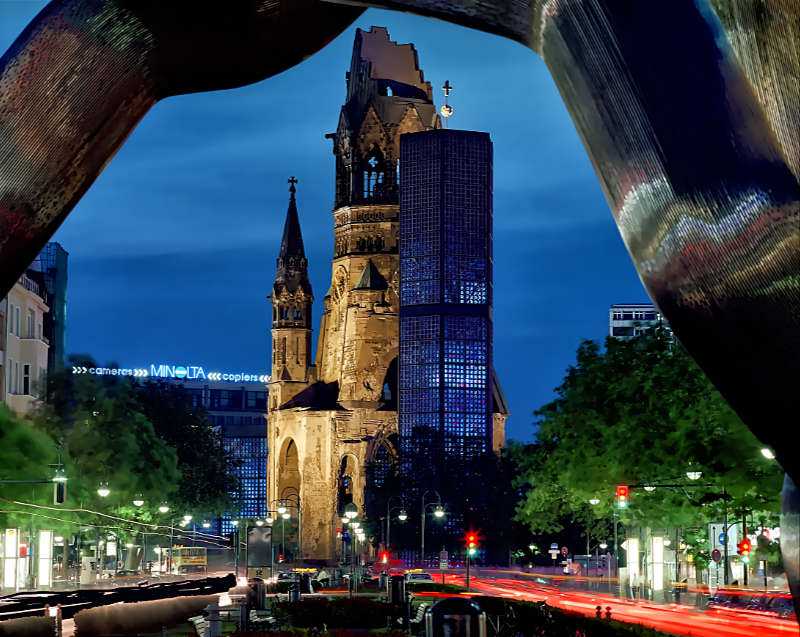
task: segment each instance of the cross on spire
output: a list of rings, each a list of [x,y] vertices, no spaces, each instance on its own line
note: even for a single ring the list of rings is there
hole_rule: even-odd
[[[288,182],[290,185],[289,191],[293,196],[296,192],[296,185],[298,182],[297,178],[295,176],[291,176],[288,180]]]
[[[450,83],[448,79],[442,87],[444,94],[445,98],[445,102],[440,109],[440,113],[444,119],[444,125],[446,129],[447,124],[447,120],[453,115],[454,111],[453,107],[449,103],[449,97],[454,87]]]

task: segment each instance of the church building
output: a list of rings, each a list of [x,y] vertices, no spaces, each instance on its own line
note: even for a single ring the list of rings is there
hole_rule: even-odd
[[[341,541],[336,538],[344,506],[353,502],[363,517],[367,492],[386,477],[398,458],[398,364],[400,331],[399,214],[400,136],[441,128],[429,81],[425,81],[414,45],[391,42],[386,28],[372,27],[369,31],[357,30],[350,69],[346,76],[347,94],[335,133],[329,134],[335,159],[334,244],[330,287],[324,298],[316,354],[312,354],[313,298],[299,219],[295,180],[291,178],[290,197],[272,293],[272,366],[268,400],[268,506],[273,510],[282,504],[299,524],[298,553],[304,559],[333,559],[341,555]]]

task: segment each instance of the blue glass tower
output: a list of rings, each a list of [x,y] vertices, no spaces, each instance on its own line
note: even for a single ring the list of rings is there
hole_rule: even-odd
[[[400,298],[399,429],[403,473],[416,483],[414,490],[455,487],[463,477],[458,472],[468,472],[472,460],[491,452],[493,446],[492,291],[492,146],[488,133],[438,129],[402,136],[400,158]],[[461,513],[448,518],[453,533],[466,521]]]

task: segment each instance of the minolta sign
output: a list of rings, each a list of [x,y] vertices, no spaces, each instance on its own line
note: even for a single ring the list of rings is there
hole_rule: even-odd
[[[103,376],[124,376],[138,378],[157,378],[183,380],[206,380],[212,382],[253,382],[268,383],[270,379],[268,374],[239,371],[226,372],[216,371],[206,372],[203,367],[190,365],[175,365],[163,364],[151,364],[149,368],[97,367],[73,366],[72,373],[76,375],[85,374]]]

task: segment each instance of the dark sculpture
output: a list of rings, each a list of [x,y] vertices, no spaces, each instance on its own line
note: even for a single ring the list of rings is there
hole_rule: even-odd
[[[414,11],[509,37],[539,52],[549,67],[593,161],[618,227],[643,281],[682,342],[755,434],[774,450],[788,477],[784,493],[784,556],[798,608],[800,604],[800,559],[797,554],[799,499],[791,481],[800,485],[800,455],[793,440],[800,415],[800,34],[800,0],[484,0],[372,0],[361,4]],[[187,92],[225,88],[259,80],[292,66],[338,34],[360,13],[358,8],[311,0],[244,0],[226,4],[147,0],[54,0],[20,36],[0,62],[0,295],[9,288],[68,213],[138,121],[158,99]]]

